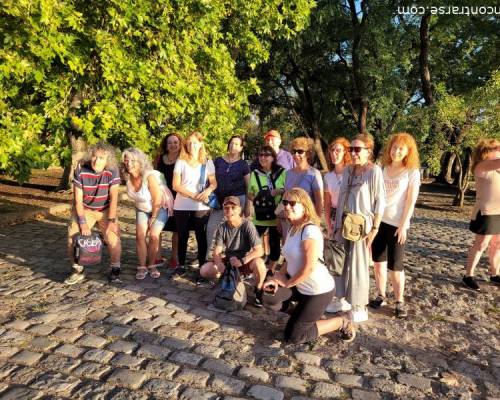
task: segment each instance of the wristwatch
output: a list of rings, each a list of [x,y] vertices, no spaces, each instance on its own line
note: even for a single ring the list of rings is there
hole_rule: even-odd
[[[116,217],[112,218],[108,218],[108,222],[110,222],[115,223],[116,221]]]

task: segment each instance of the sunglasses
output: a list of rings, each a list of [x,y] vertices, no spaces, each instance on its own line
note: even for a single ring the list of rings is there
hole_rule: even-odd
[[[286,200],[282,200],[283,207],[284,206],[290,205],[292,208],[296,206],[295,205],[299,203],[298,201]]]
[[[261,153],[260,152],[259,157],[271,157],[274,155],[271,153]]]
[[[360,153],[363,149],[367,149],[367,147],[355,146],[350,146],[348,149],[349,152],[352,153]]]
[[[306,151],[302,149],[295,149],[291,150],[292,155],[293,154],[297,154],[301,155],[305,153]]]

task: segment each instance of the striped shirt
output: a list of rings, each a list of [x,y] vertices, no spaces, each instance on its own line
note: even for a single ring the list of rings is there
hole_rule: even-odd
[[[81,188],[83,191],[83,202],[84,208],[100,211],[108,208],[110,203],[109,196],[110,188],[115,185],[119,185],[121,181],[117,170],[104,170],[98,173],[96,173],[88,163],[84,165],[78,165],[75,171],[73,183],[77,187]]]

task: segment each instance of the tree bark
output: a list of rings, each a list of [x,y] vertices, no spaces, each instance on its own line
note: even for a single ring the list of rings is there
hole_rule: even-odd
[[[453,201],[453,205],[463,208],[464,202],[465,194],[468,188],[470,173],[470,168],[472,159],[470,149],[467,149],[464,158],[463,163],[460,156],[456,153],[456,158],[458,163],[459,169],[459,175],[457,185],[457,192]]]
[[[64,166],[63,176],[62,177],[56,191],[67,190],[72,189],[73,174],[78,162],[82,159],[85,154],[86,148],[86,143],[81,136],[76,136],[74,132],[70,128],[67,132],[66,136],[71,149],[71,160],[67,160]]]
[[[430,12],[426,12],[421,18],[420,29],[420,52],[419,57],[420,71],[420,75],[422,90],[426,106],[431,106],[434,102],[432,91],[431,77],[429,63],[429,50],[430,46],[429,29],[429,24],[431,17]]]

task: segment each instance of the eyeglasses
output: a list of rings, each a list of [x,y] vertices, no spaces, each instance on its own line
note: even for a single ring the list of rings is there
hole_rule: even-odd
[[[299,203],[298,201],[286,200],[282,200],[282,203],[284,207],[288,205],[290,205],[292,208],[296,206],[295,205]]]
[[[259,157],[271,157],[274,155],[271,153],[261,153],[260,152]]]
[[[292,155],[293,154],[297,154],[301,155],[305,153],[306,151],[302,149],[295,149],[291,150]]]
[[[349,152],[351,153],[355,152],[353,153],[360,153],[363,149],[367,149],[367,147],[355,146],[350,146],[348,149]]]

